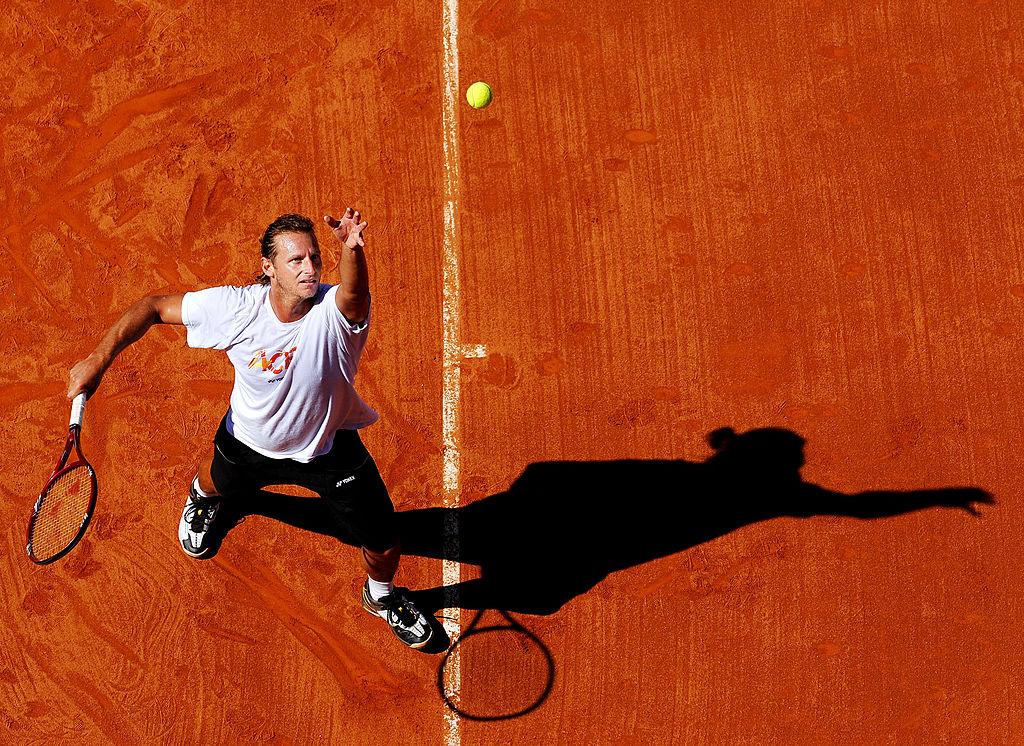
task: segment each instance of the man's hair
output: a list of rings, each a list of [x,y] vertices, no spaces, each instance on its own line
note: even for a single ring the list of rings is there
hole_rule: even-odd
[[[268,226],[260,242],[261,250],[261,256],[273,262],[277,253],[276,237],[283,233],[305,233],[309,235],[314,248],[319,250],[317,239],[315,234],[313,221],[308,217],[298,214],[284,214],[279,217]],[[257,276],[257,281],[261,284],[266,285],[270,283],[270,279],[266,274],[262,273]]]

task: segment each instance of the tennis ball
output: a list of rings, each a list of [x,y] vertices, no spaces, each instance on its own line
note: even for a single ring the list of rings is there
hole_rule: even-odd
[[[483,108],[489,105],[492,99],[492,92],[490,87],[484,82],[474,82],[467,90],[466,96],[469,103],[472,107],[479,109]]]

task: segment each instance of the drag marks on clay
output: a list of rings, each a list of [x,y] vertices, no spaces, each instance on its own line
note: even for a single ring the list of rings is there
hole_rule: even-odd
[[[228,709],[225,714],[225,720],[233,732],[246,744],[265,743],[271,743],[280,744],[289,743],[288,739],[278,739],[271,720],[267,713],[246,703],[245,707],[234,709]]]
[[[387,48],[378,51],[374,59],[374,63],[378,71],[380,89],[382,94],[380,100],[387,104],[395,106],[405,115],[428,114],[433,114],[431,103],[434,99],[434,83],[430,78],[419,74],[419,62],[399,49]]]
[[[13,382],[4,382],[0,387],[0,409],[4,409],[19,406],[23,404],[55,399],[66,392],[67,385],[62,382],[40,382],[27,383]]]
[[[136,646],[142,659],[162,660],[174,652],[167,648],[167,640],[175,638],[188,612],[180,605],[185,583],[182,579],[182,564],[190,561],[179,551],[177,555],[168,550],[171,540],[166,523],[147,520],[137,513],[115,518],[105,509],[99,511],[85,541],[112,542],[102,550],[102,575],[87,582],[103,596],[103,607],[108,617],[118,619],[134,631],[130,643]],[[164,496],[178,494],[180,482],[173,491],[163,485],[150,483],[151,494]],[[71,559],[85,545],[81,545],[67,559]],[[162,516],[168,515],[159,508],[158,513]]]
[[[99,153],[133,123],[139,116],[156,114],[195,92],[203,86],[218,77],[219,73],[208,73],[159,90],[140,95],[115,105],[103,119],[88,129],[88,134],[76,140],[70,152],[58,165],[56,172],[56,181],[67,183],[95,164]]]
[[[430,459],[438,457],[441,452],[439,447],[427,443],[420,433],[409,433],[404,430],[395,433],[393,437],[396,454],[394,458],[389,460],[385,474],[385,482],[393,489],[402,487],[407,483],[413,484],[415,490],[420,491],[424,490],[425,471],[424,466]]]
[[[784,540],[769,540],[758,545],[753,552],[731,561],[723,558],[710,562],[704,561],[700,552],[688,552],[683,555],[683,560],[688,566],[674,569],[660,575],[634,592],[636,598],[644,598],[656,593],[666,594],[670,598],[683,599],[694,602],[715,594],[732,593],[748,590],[754,586],[749,576],[756,570],[773,564],[785,556],[787,544]]]
[[[206,633],[214,637],[236,643],[247,645],[258,645],[259,641],[236,632],[228,630],[213,623],[209,618],[213,615],[209,613],[205,613],[200,615],[196,622],[197,627]]]
[[[108,743],[129,746],[146,742],[143,737],[126,718],[118,717],[118,709],[108,697],[82,674],[72,670],[62,677],[53,664],[60,660],[62,666],[66,663],[61,657],[43,646],[34,643],[25,645],[25,653],[42,673],[63,693],[65,700],[93,723],[106,738]],[[61,716],[66,720],[71,714],[65,705]]]
[[[12,225],[5,230],[4,236],[20,235],[22,231],[29,229],[42,222],[44,217],[49,217],[54,221],[63,220],[61,212],[71,200],[112,178],[116,173],[124,171],[149,160],[162,152],[162,146],[158,145],[142,149],[128,154],[117,160],[114,164],[106,166],[84,181],[48,192],[48,196],[31,209],[22,219],[20,224]],[[60,208],[50,215],[50,210],[55,207]]]
[[[375,655],[368,652],[352,639],[333,629],[304,606],[274,572],[251,553],[241,550],[237,552],[243,571],[220,552],[213,562],[253,593],[265,609],[271,612],[294,638],[325,666],[341,687],[348,693],[354,695],[368,694],[367,686],[372,689],[399,687],[400,683]]]
[[[373,401],[375,407],[386,421],[395,429],[395,439],[398,447],[397,452],[384,473],[386,483],[392,488],[401,484],[412,476],[416,477],[420,486],[426,481],[424,468],[432,459],[442,455],[441,444],[432,440],[416,429],[413,425],[399,410],[378,387],[372,370],[363,368],[359,372],[361,388],[366,390],[368,400]]]
[[[142,666],[142,661],[138,654],[123,641],[117,638],[113,632],[91,611],[84,600],[78,596],[75,588],[65,581],[56,577],[55,581],[64,598],[69,602],[71,608],[93,635],[107,644],[111,649],[136,666]]]
[[[194,183],[190,196],[181,232],[181,250],[187,254],[191,253],[196,239],[199,234],[202,224],[203,214],[210,194],[205,174],[200,173]]]
[[[841,407],[830,403],[784,404],[782,411],[782,415],[786,420],[799,422],[811,419],[831,418],[843,416],[845,412]]]
[[[21,274],[29,280],[39,293],[40,297],[44,299],[55,312],[63,309],[50,294],[46,287],[42,284],[32,269],[28,267],[22,259],[23,251],[21,247],[20,231],[11,226],[5,233],[4,240],[0,241],[0,246],[4,247],[8,256],[18,269]]]

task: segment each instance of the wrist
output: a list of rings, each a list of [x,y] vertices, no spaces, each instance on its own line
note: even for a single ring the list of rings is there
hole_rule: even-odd
[[[101,343],[86,359],[89,362],[102,373],[105,373],[108,368],[112,364],[114,355],[112,351],[107,349],[107,347]]]

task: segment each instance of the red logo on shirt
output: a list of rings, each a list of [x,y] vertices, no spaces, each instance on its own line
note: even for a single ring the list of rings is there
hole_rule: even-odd
[[[250,370],[268,371],[276,375],[284,372],[290,365],[297,347],[294,347],[286,351],[276,351],[268,357],[267,350],[260,350],[251,361],[248,366]]]

